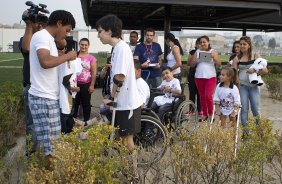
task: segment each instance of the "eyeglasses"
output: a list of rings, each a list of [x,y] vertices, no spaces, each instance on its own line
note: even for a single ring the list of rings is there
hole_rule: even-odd
[[[104,31],[102,28],[101,30],[97,30],[99,35],[100,34]]]
[[[57,48],[58,51],[64,51],[65,49],[65,47],[61,48]]]

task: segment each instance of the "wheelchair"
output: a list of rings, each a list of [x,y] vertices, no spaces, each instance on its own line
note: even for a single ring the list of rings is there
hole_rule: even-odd
[[[182,92],[180,95],[172,95],[173,98],[174,96],[174,100],[172,103],[169,111],[165,113],[163,117],[158,117],[155,112],[151,112],[151,116],[152,116],[159,119],[164,125],[168,127],[169,130],[173,130],[177,133],[184,128],[190,133],[192,133],[196,128],[198,121],[198,113],[196,105],[191,101],[186,99],[186,97],[184,94],[184,89],[187,84],[188,86],[188,83],[183,83],[181,84]],[[149,106],[153,103],[154,96],[155,97],[159,95],[164,95],[163,93],[158,90],[160,89],[151,89],[151,95],[148,107]]]
[[[146,115],[146,113],[144,109],[141,115],[141,131],[138,133],[134,135],[134,142],[137,149],[138,156],[137,161],[137,165],[143,167],[149,166],[158,161],[162,158],[166,151],[168,142],[168,134],[167,130],[164,126],[160,121],[160,120],[152,116]]]

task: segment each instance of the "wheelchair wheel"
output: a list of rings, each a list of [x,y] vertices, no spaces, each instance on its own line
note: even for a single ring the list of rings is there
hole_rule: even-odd
[[[145,115],[141,115],[141,130],[139,134],[134,135],[134,141],[136,148],[137,146],[138,158],[138,166],[148,166],[158,161],[162,158],[166,151],[167,141],[167,131],[160,121],[153,117]]]
[[[184,129],[190,133],[192,133],[196,128],[196,126],[198,122],[198,113],[196,105],[191,101],[183,101],[179,106],[177,110],[176,117],[174,124],[176,130],[183,129]]]

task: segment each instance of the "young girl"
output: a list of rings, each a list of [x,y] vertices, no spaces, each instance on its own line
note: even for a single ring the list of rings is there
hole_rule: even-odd
[[[164,114],[170,110],[172,102],[176,99],[170,94],[181,94],[181,88],[179,80],[173,77],[172,69],[170,67],[166,67],[162,72],[162,74],[163,80],[161,84],[158,88],[164,92],[164,95],[155,97],[153,103],[151,107],[152,110],[156,112],[161,120],[163,120],[163,118]]]
[[[237,78],[237,73],[234,68],[229,67],[225,67],[221,70],[220,81],[221,81],[217,86],[215,91],[214,96],[215,109],[216,115],[220,116],[221,123],[221,127],[225,128],[227,116],[228,117],[229,117],[230,122],[232,122],[232,126],[235,127],[236,117],[240,104],[240,96],[239,91],[236,85],[235,86],[235,82]]]

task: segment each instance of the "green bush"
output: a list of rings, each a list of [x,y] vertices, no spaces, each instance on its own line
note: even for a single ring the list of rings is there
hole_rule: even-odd
[[[96,125],[90,129],[89,128],[84,140],[80,139],[78,135],[84,133],[77,129],[67,136],[62,136],[59,142],[55,142],[54,156],[51,160],[50,165],[41,161],[45,159],[42,157],[33,156],[33,161],[29,163],[26,175],[28,183],[32,184],[35,183],[91,183],[125,183],[132,175],[132,170],[129,170],[130,166],[130,157],[126,148],[122,145],[120,141],[113,141],[108,138],[114,129],[108,125]]]
[[[282,100],[282,75],[280,74],[271,74],[273,75],[268,75],[265,77],[264,78],[265,83],[271,98],[277,99],[278,100]]]
[[[15,134],[17,126],[22,120],[23,118],[23,91],[22,86],[17,83],[7,82],[0,84],[1,91],[0,96],[0,159],[7,151],[7,150],[15,144]]]
[[[268,66],[269,73],[274,74],[281,74],[282,72],[282,67],[279,65],[275,65],[271,66]]]

